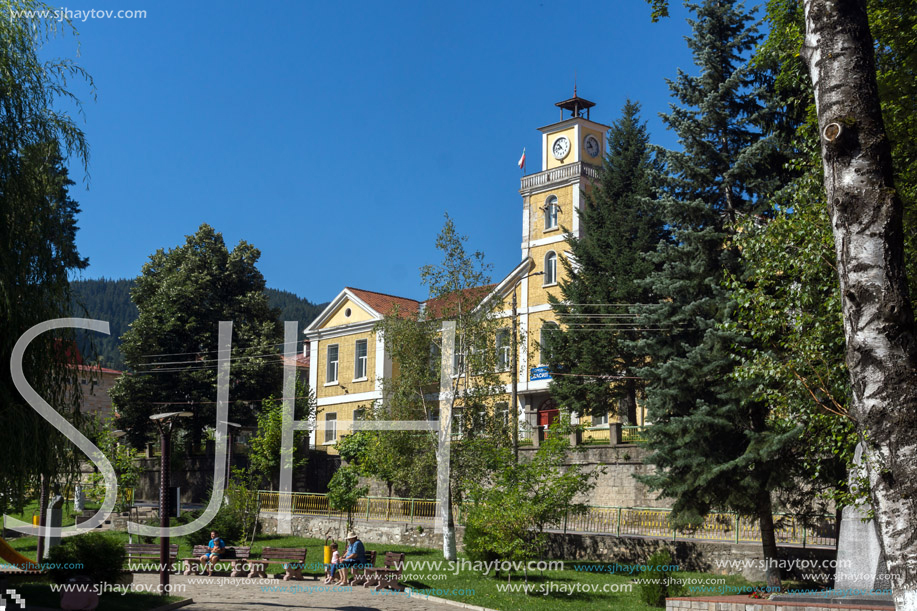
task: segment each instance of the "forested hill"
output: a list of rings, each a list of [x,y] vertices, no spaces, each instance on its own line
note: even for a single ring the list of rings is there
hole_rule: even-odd
[[[137,310],[130,298],[130,290],[134,280],[128,279],[101,279],[72,281],[71,285],[74,297],[73,316],[107,320],[110,324],[111,335],[105,336],[98,334],[79,334],[78,341],[80,352],[89,361],[93,354],[98,354],[104,366],[123,370],[124,365],[119,348],[121,335],[128,329],[129,325],[138,315]],[[270,305],[281,310],[280,321],[298,321],[300,331],[313,321],[327,304],[315,304],[288,291],[266,289]]]

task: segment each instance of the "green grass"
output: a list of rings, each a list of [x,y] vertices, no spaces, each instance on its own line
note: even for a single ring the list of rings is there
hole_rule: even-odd
[[[576,611],[582,609],[613,609],[623,611],[651,611],[655,609],[641,602],[639,586],[634,583],[630,592],[603,592],[585,593],[583,589],[595,587],[601,590],[604,584],[629,585],[637,574],[615,574],[577,570],[573,567],[604,564],[566,561],[564,570],[546,572],[530,572],[527,579],[533,593],[499,591],[507,582],[507,573],[486,575],[468,570],[460,571],[458,576],[446,570],[435,571],[406,567],[405,573],[414,573],[418,578],[402,581],[414,590],[463,590],[475,592],[462,595],[431,592],[433,595],[502,611],[530,610],[537,611]],[[252,556],[258,557],[264,547],[307,547],[307,553],[303,576],[321,578],[324,574],[323,559],[324,540],[319,539],[272,535],[259,535],[252,545]],[[377,552],[377,566],[381,566],[385,551],[404,552],[409,563],[444,561],[441,550],[405,546],[366,543],[366,550]],[[724,576],[692,572],[677,572],[677,578],[707,579],[713,577],[725,579],[725,584],[733,588],[753,588],[764,584],[747,581],[740,576]],[[190,556],[192,542],[204,544],[209,533],[201,532],[179,539],[180,548],[179,557]],[[35,537],[23,537],[9,541],[12,546],[26,555],[35,557]],[[525,577],[520,571],[511,575],[511,584],[525,584]],[[131,604],[124,607],[100,607],[100,609],[129,609],[133,611],[149,608]],[[127,543],[127,533],[110,531],[106,534]],[[271,564],[267,570],[268,574],[283,573],[282,564]],[[785,581],[784,586],[796,588],[813,585]],[[345,543],[339,541],[341,552]],[[238,542],[226,541],[229,546]],[[607,563],[615,563],[611,557]]]
[[[26,522],[32,525],[33,516],[39,516],[39,501],[35,500],[25,505],[21,513],[7,513],[12,517]],[[72,509],[72,503],[65,502],[62,511],[62,526],[69,526],[75,524],[75,515]],[[95,503],[90,501],[85,504],[86,508],[96,510],[101,507],[100,503]]]

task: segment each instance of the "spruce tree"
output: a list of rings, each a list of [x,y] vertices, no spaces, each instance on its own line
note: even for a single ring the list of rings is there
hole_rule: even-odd
[[[741,2],[708,0],[700,5],[688,5],[696,13],[688,43],[701,74],[695,77],[681,72],[669,85],[677,102],[663,118],[678,135],[683,150],[665,154],[669,176],[662,202],[663,215],[675,240],[661,245],[652,259],[660,268],[648,278],[648,284],[660,298],[658,304],[643,309],[645,327],[661,329],[640,341],[650,364],[641,371],[647,382],[648,434],[649,462],[657,467],[654,474],[641,479],[674,501],[672,518],[678,525],[699,524],[713,510],[730,511],[758,519],[766,560],[777,560],[771,492],[777,485],[789,483],[792,463],[786,456],[798,436],[797,428],[774,428],[765,404],[753,398],[754,379],[737,380],[731,375],[738,363],[737,348],[746,340],[732,322],[735,306],[724,283],[725,276],[742,277],[740,253],[732,242],[737,220],[764,212],[764,196],[780,172],[759,124],[768,114],[761,103],[755,74],[744,60],[760,38]],[[779,585],[779,571],[772,567],[767,572],[769,585]]]
[[[643,364],[643,357],[633,346],[636,330],[629,304],[649,303],[653,297],[652,290],[639,282],[653,272],[654,266],[644,255],[656,249],[656,244],[665,238],[666,231],[656,209],[654,194],[661,168],[651,152],[646,126],[639,119],[639,103],[627,101],[618,120],[608,134],[608,149],[599,178],[591,191],[585,194],[586,206],[580,211],[581,237],[568,235],[567,241],[575,264],[561,257],[569,279],[561,283],[563,302],[551,299],[563,328],[546,339],[553,378],[550,391],[558,403],[575,413],[601,415],[612,411],[631,423],[636,422],[636,401],[643,388],[634,372]]]

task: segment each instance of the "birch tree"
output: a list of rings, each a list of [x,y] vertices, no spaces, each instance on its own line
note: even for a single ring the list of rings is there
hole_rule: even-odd
[[[846,342],[846,360],[853,392],[850,410],[862,443],[874,511],[891,578],[897,610],[917,610],[917,495],[917,341],[904,264],[903,205],[894,186],[891,152],[882,117],[876,80],[872,37],[868,25],[865,0],[803,0],[806,32],[802,55],[807,63],[815,97],[827,200],[833,230]]]
[[[917,517],[917,340],[905,269],[902,202],[894,186],[891,150],[881,113],[872,36],[868,23],[866,0],[802,0],[806,35],[801,53],[807,65],[815,96],[826,199],[834,237],[846,347],[846,361],[851,380],[850,413],[864,448],[865,467],[880,538],[890,574],[896,610],[917,611]],[[667,15],[667,0],[650,0],[654,19]]]

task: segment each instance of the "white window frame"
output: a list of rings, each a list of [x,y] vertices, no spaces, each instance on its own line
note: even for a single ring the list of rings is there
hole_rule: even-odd
[[[326,413],[325,418],[325,435],[324,444],[330,444],[337,442],[337,415],[336,411],[331,413]]]
[[[331,344],[326,347],[326,380],[325,385],[331,385],[338,384],[339,378],[340,351],[339,344]],[[332,348],[334,349],[335,357],[332,361],[331,356]]]
[[[557,254],[554,250],[546,252],[544,259],[544,279],[543,286],[549,286],[557,284]]]
[[[368,363],[368,339],[359,339],[355,340],[354,349],[354,381],[362,381],[367,379]],[[362,357],[359,354],[359,347],[362,342],[364,348]]]
[[[559,207],[557,203],[557,196],[551,195],[546,200],[544,206],[544,230],[547,231],[557,229],[558,225]]]
[[[592,426],[600,426],[607,425],[609,421],[608,413],[606,412],[600,415],[593,415],[592,422]]]
[[[511,352],[512,348],[511,343],[511,333],[509,329],[499,329],[496,333],[495,343],[496,355],[496,363],[498,371],[508,371],[511,367],[511,361],[512,357]],[[501,337],[503,340],[501,343]]]

